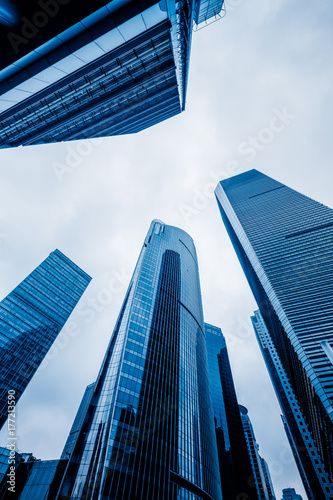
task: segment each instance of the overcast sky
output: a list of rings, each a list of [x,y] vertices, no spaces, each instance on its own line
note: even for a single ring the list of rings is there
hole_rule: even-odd
[[[136,135],[103,139],[97,144],[83,141],[0,151],[1,178],[0,195],[0,300],[4,297],[57,247],[94,278],[81,300],[81,316],[75,311],[69,319],[76,336],[70,336],[64,329],[52,351],[52,359],[46,359],[22,397],[18,407],[18,448],[43,459],[59,458],[86,385],[95,380],[129,281],[151,220],[157,218],[186,230],[194,239],[198,254],[205,320],[222,328],[227,339],[239,403],[248,407],[261,454],[269,463],[277,497],[280,500],[282,488],[293,487],[306,498],[282,427],[279,407],[249,321],[256,305],[223,225],[212,192],[218,179],[254,168],[333,208],[331,155],[333,102],[332,89],[333,3],[329,0],[317,2],[289,0],[229,0],[226,18],[193,34],[193,39],[186,112]],[[3,430],[0,443],[6,445],[6,434]]]

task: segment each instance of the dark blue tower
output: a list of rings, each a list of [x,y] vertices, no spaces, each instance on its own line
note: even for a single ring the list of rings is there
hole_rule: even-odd
[[[261,500],[254,478],[254,474],[241,417],[225,339],[220,328],[205,323],[206,341],[208,356],[209,376],[212,404],[213,409],[221,479],[223,498],[230,499],[247,498],[253,500]]]

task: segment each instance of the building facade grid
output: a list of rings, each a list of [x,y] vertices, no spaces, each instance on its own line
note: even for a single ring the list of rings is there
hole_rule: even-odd
[[[332,365],[324,347],[333,343],[333,267],[332,263],[333,219],[333,210],[256,171],[252,170],[220,182],[216,190],[221,215],[271,336],[284,369],[292,386],[332,484],[333,478],[333,393],[333,378]],[[317,498],[332,498],[325,486],[324,492],[316,491]]]

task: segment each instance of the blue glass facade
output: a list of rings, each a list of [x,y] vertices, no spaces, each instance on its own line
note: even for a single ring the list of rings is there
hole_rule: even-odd
[[[30,470],[24,487],[17,498],[20,500],[51,500],[55,498],[67,463],[65,460],[55,460],[41,461],[39,460],[34,462]],[[22,464],[19,469],[19,470],[26,465]]]
[[[0,132],[0,148],[124,134],[137,132],[179,113],[185,108],[186,94],[193,24],[214,16],[222,6],[222,1],[208,2],[204,0],[142,0],[138,2],[126,0],[114,0],[110,2],[97,1],[94,7],[75,0],[41,0],[26,6],[25,21],[13,28],[0,26],[0,35],[5,50],[0,58],[0,117],[2,125]],[[47,12],[50,3],[57,12],[53,15]]]
[[[285,488],[287,489],[283,489],[282,494],[283,492],[283,496],[282,500],[303,500],[301,496],[297,494],[294,488]]]
[[[333,210],[252,169],[251,171],[220,182],[216,190],[216,194],[221,215],[246,275],[279,359],[289,381],[318,452],[329,480],[322,488],[320,478],[315,482],[308,477],[315,499],[331,499],[333,478],[333,372],[330,358],[333,342],[333,254],[332,249],[333,227]],[[293,433],[293,424],[289,429]]]
[[[220,328],[209,324],[205,323],[206,344],[207,348],[210,389],[214,419],[219,462],[223,498],[231,498],[235,496],[236,488],[235,490],[234,472],[232,460],[232,456],[227,419],[222,389],[218,359],[218,355],[226,348],[226,344],[225,339]]]
[[[220,328],[205,323],[206,340],[209,371],[209,378],[218,452],[223,498],[228,499],[250,498],[252,500],[259,500],[255,483],[253,477],[253,471],[241,418],[226,344],[225,339]]]
[[[10,466],[11,461],[10,454],[10,450],[6,448],[0,447],[0,485],[5,478],[5,477]],[[0,492],[1,494],[1,489]]]
[[[284,416],[283,421],[288,439],[290,443],[301,478],[308,496],[309,500],[316,500],[316,490],[324,490],[331,483],[328,475],[325,471],[325,466],[309,429],[286,372],[284,369],[270,334],[259,311],[256,311],[251,319],[253,324],[256,336],[260,347]]]
[[[259,446],[256,441],[252,424],[248,415],[248,409],[240,405],[239,407],[243,426],[247,443],[250,458],[253,472],[253,479],[257,492],[258,500],[276,500],[270,475],[267,464],[263,458],[259,454]]]
[[[184,231],[155,220],[151,224],[106,353],[83,424],[71,457],[58,499],[76,499],[85,497],[99,499],[187,499],[222,500],[216,444],[210,397],[206,348],[196,251],[192,239]]]
[[[202,0],[199,2],[197,2],[196,7],[195,24],[199,25],[212,19],[217,17],[221,12],[223,8],[224,4],[224,0]]]
[[[84,424],[89,406],[94,392],[95,387],[95,383],[89,385],[86,389],[80,405],[78,410],[68,437],[63,450],[61,457],[61,459],[68,459],[72,455],[80,433]]]
[[[215,426],[223,430],[225,446],[226,451],[230,449],[230,441],[228,432],[226,416],[221,383],[220,374],[218,363],[218,354],[220,354],[221,350],[226,348],[226,342],[224,337],[220,328],[209,324],[205,323],[206,342],[208,359],[209,375],[211,397],[215,422]]]
[[[272,481],[268,465],[264,458],[260,457],[262,469],[263,470],[264,478],[265,483],[268,495],[268,499],[271,500],[276,500],[276,498]]]
[[[18,499],[29,476],[31,470],[35,463],[35,458],[32,454],[20,453],[14,452],[8,448],[0,447],[0,499],[5,500]]]
[[[15,391],[15,401],[17,402],[53,343],[90,281],[90,277],[63,254],[59,250],[55,250],[24,280],[7,296],[0,302],[0,346],[1,350],[0,359],[0,428],[8,417],[8,390]]]

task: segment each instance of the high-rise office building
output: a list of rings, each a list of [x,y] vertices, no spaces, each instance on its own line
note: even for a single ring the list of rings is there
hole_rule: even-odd
[[[34,464],[36,459],[31,453],[29,454],[14,452],[12,447],[10,445],[9,448],[0,447],[0,500],[5,500],[18,499],[21,492],[28,478],[30,472]]]
[[[67,464],[67,460],[36,460],[31,463],[20,463],[17,470],[18,470],[17,475],[22,484],[22,475],[25,479],[24,486],[20,485],[17,492],[19,494],[16,498],[19,500],[52,500],[56,497],[59,486]],[[10,494],[2,500],[10,500]]]
[[[268,500],[276,500],[276,498],[272,481],[268,465],[265,459],[264,458],[260,457],[262,469],[264,474],[264,479],[266,486],[268,496]]]
[[[250,458],[253,472],[253,476],[258,495],[259,500],[276,500],[268,467],[268,465],[264,459],[259,455],[259,446],[256,440],[252,424],[249,417],[247,408],[241,405],[239,406],[240,412],[247,443]]]
[[[205,323],[206,340],[208,356],[209,376],[217,442],[223,498],[232,500],[245,497],[252,500],[260,500],[259,493],[254,478],[254,473],[242,421],[235,388],[225,339],[220,328]]]
[[[218,359],[220,352],[226,348],[226,344],[225,339],[220,328],[209,324],[205,323],[206,345],[208,358],[209,376],[210,390],[215,427],[221,479],[223,498],[236,498],[237,492],[237,488],[235,482],[235,475],[233,466],[230,440],[228,426],[221,381]]]
[[[282,490],[283,496],[282,500],[303,500],[301,496],[297,494],[294,488],[287,488]]]
[[[294,456],[295,461],[304,486],[306,492],[309,500],[313,500],[313,496],[309,481],[308,480],[308,475],[311,474],[311,469],[310,470],[308,474],[306,474],[304,464],[305,457],[302,461],[300,457],[302,450],[307,455],[307,448],[304,444],[300,446],[297,446],[294,437],[296,435],[295,432],[292,434],[289,426],[284,415],[281,415],[282,420],[287,437]],[[322,460],[318,460],[318,465],[312,458],[311,463],[311,468],[315,462],[318,467]],[[296,402],[295,401],[295,406],[300,411],[295,412],[298,416],[301,415],[301,412]],[[310,452],[309,456],[314,457]],[[318,451],[315,455],[318,456]],[[291,390],[289,394],[292,394]],[[308,443],[311,443],[310,439]],[[302,443],[302,441],[299,442]]]
[[[262,317],[259,311],[256,311],[251,319],[253,324],[256,336],[259,344],[278,399],[283,413],[283,422],[290,445],[305,489],[310,500],[316,500],[316,489],[322,489],[330,483],[329,475],[325,472],[325,467],[310,431],[286,372],[283,366],[268,330]]]
[[[155,220],[150,226],[95,385],[92,390],[87,389],[77,416],[78,424],[73,431],[80,430],[73,440],[76,444],[67,445],[69,461],[57,499],[95,498],[101,499],[189,499],[222,500],[215,435],[210,396],[206,347],[196,251],[192,239],[184,231]]]
[[[301,194],[255,170],[252,170],[220,182],[216,190],[216,195],[223,220],[259,307],[260,313],[273,347],[268,357],[276,356],[276,360],[271,360],[280,372],[276,379],[275,386],[285,377],[286,386],[277,389],[288,401],[287,409],[297,403],[298,411],[284,412],[285,419],[299,453],[313,497],[317,500],[333,498],[333,371],[332,367],[333,323],[333,210]],[[300,435],[310,443],[308,459],[305,463],[303,450],[298,449]],[[319,455],[322,467],[315,466]],[[288,383],[292,390],[286,390]],[[307,473],[312,468],[313,474]]]
[[[17,402],[44,358],[65,323],[88,285],[91,279],[88,275],[63,254],[59,250],[55,250],[26,278],[7,296],[0,302],[0,322],[1,326],[0,337],[0,427],[2,427],[8,416],[8,390],[12,391],[10,399]]]
[[[0,500],[54,500],[55,498],[67,464],[67,460],[48,460],[42,461],[37,459],[30,453],[12,452],[7,448],[0,447]]]
[[[1,55],[0,60],[0,148],[133,133],[137,132],[179,113],[185,108],[190,53],[193,27],[219,15],[223,7],[223,0],[139,0],[121,0],[86,2],[75,0],[31,0],[27,2],[16,2],[8,0],[8,10],[2,9],[0,20]]]
[[[7,448],[0,447],[0,485],[6,478],[6,476],[9,470],[11,462],[10,454],[10,450]],[[8,489],[8,485],[6,483],[6,490]],[[1,494],[1,486],[0,488],[0,496]]]

